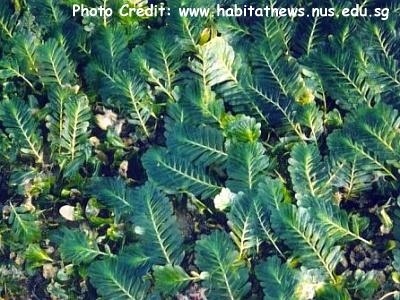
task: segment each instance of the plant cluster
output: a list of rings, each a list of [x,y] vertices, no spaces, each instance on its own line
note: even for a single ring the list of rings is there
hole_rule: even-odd
[[[0,197],[2,212],[0,227],[0,294],[5,299],[229,299],[365,299],[398,297],[400,277],[400,173],[400,33],[399,4],[396,0],[384,2],[392,11],[386,22],[375,18],[214,18],[180,17],[177,11],[180,6],[209,7],[252,4],[242,0],[166,0],[172,14],[166,18],[124,17],[72,17],[72,5],[119,7],[127,1],[89,0],[1,0],[0,6]],[[355,5],[350,1],[297,1],[253,1],[255,5],[314,7],[335,7],[336,11]],[[373,9],[383,4],[381,0],[365,0],[361,6]],[[146,7],[147,1],[130,0],[130,7]]]

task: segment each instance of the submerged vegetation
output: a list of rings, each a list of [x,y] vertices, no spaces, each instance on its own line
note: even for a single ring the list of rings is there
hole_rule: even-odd
[[[252,1],[208,0],[166,0],[171,16],[147,18],[115,16],[111,18],[72,16],[72,5],[119,7],[127,1],[67,0],[1,0],[0,6],[0,197],[2,212],[0,227],[0,296],[5,299],[388,299],[400,296],[400,115],[400,7],[397,1],[385,1],[391,13],[388,19],[331,17],[277,18],[180,17],[176,9],[184,6],[210,7],[248,4]],[[335,8],[338,12],[353,5],[350,1],[297,1],[253,1],[257,6],[268,5]],[[380,6],[382,1],[366,0],[361,5],[369,10]],[[149,5],[143,1],[128,1],[131,8]]]

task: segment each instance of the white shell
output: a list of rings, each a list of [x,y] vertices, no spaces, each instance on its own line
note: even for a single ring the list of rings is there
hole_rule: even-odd
[[[223,188],[219,194],[215,196],[214,200],[214,204],[215,208],[221,211],[222,211],[230,207],[232,201],[236,194],[231,192],[229,188]]]
[[[113,112],[110,110],[105,110],[104,115],[102,114],[97,114],[96,117],[96,122],[97,124],[101,129],[106,131],[108,128],[114,126],[117,121],[117,115]]]
[[[63,205],[59,210],[59,212],[63,218],[69,221],[74,221],[75,219],[74,213],[75,211],[75,207],[68,205]]]

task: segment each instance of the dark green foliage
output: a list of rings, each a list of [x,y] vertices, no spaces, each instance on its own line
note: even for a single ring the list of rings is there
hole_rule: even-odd
[[[1,103],[0,114],[0,119],[7,132],[14,142],[18,150],[23,155],[28,155],[34,158],[39,163],[43,162],[42,141],[38,128],[38,123],[32,115],[31,111],[27,104],[21,100],[18,99],[13,101],[9,100]]]
[[[328,174],[325,162],[322,162],[320,154],[317,148],[314,145],[298,144],[293,147],[289,161],[290,165],[288,169],[290,173],[294,189],[296,193],[296,198],[301,206],[307,206],[307,200],[312,199],[323,202],[329,201],[332,193],[331,188],[328,182]]]
[[[350,300],[351,298],[347,290],[336,287],[331,285],[327,285],[318,292],[318,299],[326,300],[330,299],[341,300]]]
[[[306,267],[315,268],[322,267],[331,280],[335,281],[334,272],[336,266],[342,257],[342,254],[339,246],[335,246],[336,238],[327,236],[326,232],[319,222],[313,219],[309,211],[301,207],[297,208],[292,205],[282,205],[276,213],[271,215],[271,221],[272,227],[277,233],[294,252]]]
[[[316,147],[303,144],[298,144],[293,147],[289,164],[289,171],[291,174],[293,186],[296,193],[296,197],[299,205],[307,208],[319,219],[321,224],[330,236],[339,239],[359,239],[365,242],[369,243],[360,237],[359,221],[357,217],[351,218],[345,211],[340,209],[333,201],[332,182],[332,177],[328,178],[327,165],[321,159],[320,155]],[[339,177],[339,174],[334,175]]]
[[[345,53],[335,51],[334,49],[337,45],[332,45],[330,49],[321,49],[314,59],[314,63],[318,61],[317,67],[318,72],[323,80],[323,84],[330,96],[337,100],[338,104],[343,108],[349,110],[356,107],[360,104],[371,105],[374,101],[378,101],[379,99],[366,79],[365,74],[361,73],[352,56],[351,50]]]
[[[142,277],[141,271],[133,269],[122,262],[113,260],[107,260],[103,261],[98,261],[92,264],[88,270],[91,283],[96,287],[99,294],[105,298],[113,297],[111,299],[147,299],[147,291],[149,284]]]
[[[365,108],[361,109],[346,119],[343,129],[333,132],[328,138],[328,144],[329,148],[337,159],[346,159],[352,161],[356,159],[360,161],[363,169],[368,170],[378,176],[388,176],[394,179],[396,178],[394,174],[387,165],[392,164],[399,155],[398,144],[399,135],[398,130],[399,125],[398,120],[397,111],[383,104],[372,108]]]
[[[22,206],[18,207],[11,206],[11,211],[9,219],[9,223],[16,239],[16,241],[25,244],[38,241],[40,239],[41,235],[39,224],[36,216],[26,208]]]
[[[185,158],[197,165],[202,166],[206,166],[214,164],[222,164],[226,159],[228,155],[224,148],[224,138],[221,132],[213,128],[204,126],[204,127],[195,128],[185,125],[176,125],[166,132],[167,144],[168,148],[175,149],[177,155]]]
[[[65,47],[64,41],[60,42],[52,39],[45,44],[39,48],[38,53],[39,77],[40,75],[42,83],[46,85],[55,84],[63,87],[67,84],[72,84],[74,79],[74,68],[69,59]]]
[[[109,256],[112,254],[105,253],[99,250],[98,246],[94,240],[89,240],[85,233],[74,230],[64,229],[62,237],[63,241],[60,245],[59,250],[64,261],[69,262],[76,264],[85,263],[89,263],[94,260],[98,256]]]
[[[237,246],[239,250],[239,256],[244,256],[245,252],[252,248],[256,246],[257,240],[257,228],[258,222],[252,203],[254,200],[249,197],[244,196],[243,194],[239,194],[235,199],[229,213],[227,214],[228,218],[228,224],[231,229],[231,236],[233,240]]]
[[[91,119],[91,113],[88,100],[84,95],[70,100],[65,103],[64,112],[65,112],[63,126],[65,127],[61,130],[60,151],[60,165],[62,169],[64,166],[68,169],[68,173],[76,172],[82,163],[88,158],[85,157],[90,155],[90,147],[87,140],[89,136],[89,122]]]
[[[283,300],[290,299],[295,299],[295,290],[297,283],[297,279],[295,274],[295,270],[291,269],[286,265],[282,264],[278,257],[272,256],[265,261],[261,263],[257,266],[255,270],[257,278],[261,283],[264,293],[264,299],[279,299]]]
[[[195,250],[196,256],[196,264],[200,269],[200,270],[208,272],[209,276],[206,281],[206,285],[209,289],[208,296],[211,299],[242,299],[247,295],[250,289],[250,283],[248,283],[248,272],[243,263],[237,260],[237,253],[227,234],[220,231],[215,231],[214,233],[197,241]]]
[[[71,100],[74,96],[71,91],[67,89],[58,88],[50,91],[49,96],[49,101],[48,106],[49,114],[46,119],[46,126],[49,130],[49,135],[48,139],[51,144],[52,149],[52,153],[56,156],[61,153],[61,142],[64,129],[65,125],[64,123],[65,119],[65,106],[67,102]]]
[[[186,192],[205,198],[209,197],[215,194],[220,188],[206,173],[205,168],[198,167],[187,162],[187,161],[180,157],[167,153],[166,149],[160,148],[159,149],[153,148],[148,151],[143,157],[143,165],[147,172],[150,179],[164,189],[167,193]]]
[[[127,49],[128,41],[127,42],[128,37],[124,29],[120,26],[116,26],[114,27],[108,27],[100,29],[93,43],[93,53],[98,61],[101,62],[104,67],[108,68],[112,68],[112,71],[117,72],[119,68],[123,68],[123,63],[126,62],[127,57],[129,53],[128,53]]]
[[[118,15],[118,9],[126,3],[131,8],[146,8],[161,1],[45,0],[2,0],[0,5],[0,199],[2,214],[0,225],[0,299],[11,299],[198,299],[387,299],[398,294],[396,285],[400,280],[399,230],[400,106],[400,26],[398,1],[367,0],[360,4],[372,17],[342,17],[339,13],[356,5],[349,0],[327,1],[166,0],[163,4],[170,10],[168,15],[152,17]],[[217,7],[232,8],[239,6],[304,7],[309,17],[217,17]],[[113,7],[113,17],[72,15],[75,4],[90,7]],[[184,17],[178,12],[181,7],[211,9],[209,17]],[[337,17],[312,16],[312,8],[332,8]],[[372,15],[386,6],[391,9],[387,19]]]
[[[38,62],[37,51],[39,46],[39,42],[38,37],[31,33],[22,33],[15,36],[14,38],[12,51],[15,55],[18,61],[18,64],[22,71],[28,74],[33,76],[37,75],[38,69]]]
[[[400,154],[400,134],[398,130],[400,126],[400,118],[398,115],[398,111],[389,106],[382,104],[383,105],[378,105],[373,108],[369,108],[365,107],[357,111],[357,113],[350,116],[344,126],[344,130],[352,128],[352,130],[357,132],[357,138],[358,142],[366,146],[371,151],[377,155],[380,160],[389,162],[389,164],[399,158]]]
[[[265,154],[265,151],[263,147],[260,143],[241,143],[237,142],[230,145],[228,149],[228,155],[227,168],[228,178],[227,185],[232,191],[237,192],[241,191],[245,192],[253,190],[257,187],[258,183],[262,180],[269,171],[271,166],[271,162]]]
[[[356,158],[353,160],[340,160],[336,161],[337,165],[334,166],[331,171],[332,173],[332,185],[338,188],[343,190],[343,196],[342,196],[345,200],[357,198],[361,193],[369,190],[372,188],[373,180],[373,176],[363,164],[363,161]]]
[[[6,38],[12,38],[13,36],[14,27],[15,27],[17,19],[17,15],[13,13],[8,2],[3,2],[0,6],[0,27],[2,36]]]
[[[137,191],[135,206],[132,220],[135,226],[135,230],[140,234],[140,246],[143,252],[146,256],[150,257],[152,264],[162,265],[167,264],[180,264],[183,258],[182,242],[182,238],[175,219],[171,205],[166,197],[156,188],[152,184],[147,184]]]
[[[89,194],[96,197],[101,203],[110,208],[114,210],[115,213],[119,215],[134,212],[135,195],[133,190],[126,186],[126,183],[120,178],[93,178],[87,187],[87,190]]]
[[[182,47],[172,39],[170,39],[166,30],[160,30],[151,37],[143,47],[134,50],[133,57],[140,70],[145,74],[145,78],[151,83],[154,84],[158,91],[166,95],[170,101],[176,100],[174,94],[174,89],[180,76],[179,71],[183,65],[182,62]]]
[[[178,292],[187,286],[191,280],[191,277],[179,266],[175,266],[168,265],[164,266],[155,266],[154,271],[154,275],[156,283],[157,289],[159,291],[163,294],[168,295],[172,295]]]

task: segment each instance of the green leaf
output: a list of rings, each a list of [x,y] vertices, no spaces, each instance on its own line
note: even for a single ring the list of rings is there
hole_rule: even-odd
[[[34,33],[28,32],[30,33],[23,33],[19,34],[14,37],[12,52],[15,56],[18,61],[19,66],[21,70],[22,70],[28,74],[36,76],[38,71],[37,50],[39,46],[40,42],[38,37]]]
[[[283,300],[290,299],[295,299],[295,292],[298,281],[297,275],[295,270],[291,269],[287,264],[283,264],[276,255],[271,257],[267,258],[267,260],[262,262],[256,266],[255,271],[257,279],[261,282],[261,285],[263,289],[264,295],[264,300],[271,299]]]
[[[328,136],[327,142],[329,149],[334,159],[339,160],[346,160],[351,162],[355,160],[359,161],[362,165],[365,170],[378,176],[387,176],[393,179],[396,179],[395,175],[392,172],[386,165],[384,161],[380,160],[375,153],[371,152],[369,148],[360,143],[357,139],[350,136],[347,132],[343,132],[336,130]]]
[[[316,16],[312,18],[303,18],[298,24],[296,32],[295,41],[294,39],[296,49],[297,49],[304,55],[308,56],[315,51],[319,44],[323,41],[324,35],[324,26],[323,28],[324,23],[322,22],[323,16]]]
[[[72,84],[74,81],[75,72],[75,68],[69,59],[65,46],[64,41],[60,42],[53,39],[50,39],[44,44],[40,47],[38,51],[39,73],[42,82],[46,85],[52,84],[56,84],[63,88],[67,84]]]
[[[252,55],[252,59],[254,64],[254,70],[256,82],[261,85],[267,90],[273,91],[281,96],[294,98],[304,85],[304,82],[301,76],[300,67],[296,60],[289,57],[285,57],[282,49],[278,49],[279,45],[268,42],[263,42],[256,46]]]
[[[150,264],[179,263],[183,257],[181,234],[177,226],[176,219],[172,215],[173,211],[170,202],[153,186],[149,184],[137,190],[130,189],[126,187],[122,180],[115,178],[99,178],[91,183],[89,190],[91,194],[95,195],[106,205],[114,208],[121,213],[126,213],[131,214],[131,219],[135,226],[134,230],[139,236],[139,248],[133,251],[136,257],[133,265],[138,266]],[[130,256],[127,252],[127,259],[131,260]],[[140,255],[142,259],[136,260]]]
[[[339,246],[334,245],[336,241],[334,237],[329,237],[325,230],[313,216],[308,210],[302,207],[298,208],[292,205],[284,204],[279,209],[279,213],[271,214],[271,222],[272,226],[275,231],[285,243],[305,266],[309,268],[322,268],[332,281],[336,282],[334,271],[338,262],[342,259],[342,254]]]
[[[359,269],[355,271],[354,277],[354,281],[349,283],[348,288],[352,292],[359,297],[366,299],[372,298],[380,286],[379,282],[377,279],[378,271],[374,270],[367,272],[363,271]]]
[[[23,206],[15,207],[10,203],[11,213],[8,221],[11,226],[12,236],[18,241],[23,244],[27,244],[39,241],[40,237],[41,237],[41,233],[38,221],[36,216],[29,211]]]
[[[272,245],[281,256],[285,257],[279,248],[276,242],[277,238],[272,231],[270,223],[270,211],[274,210],[271,201],[275,201],[279,202],[283,201],[283,190],[280,190],[281,186],[279,182],[269,179],[258,186],[257,191],[249,194],[240,193],[234,198],[231,210],[227,215],[228,219],[228,225],[231,230],[230,234],[232,238],[239,250],[240,258],[247,254],[255,254],[251,252],[255,247],[258,251],[262,242],[266,242]],[[277,198],[282,197],[282,199]]]
[[[202,127],[194,128],[191,126],[183,124],[184,125],[176,125],[172,127],[166,132],[167,146],[170,149],[174,149],[174,153],[179,157],[183,157],[187,160],[199,166],[208,166],[214,164],[222,164],[226,159],[228,155],[224,149],[224,138],[221,132],[211,127],[206,126]]]
[[[142,158],[143,165],[146,170],[150,180],[157,184],[167,193],[187,192],[204,199],[217,194],[220,188],[206,173],[204,169],[192,165],[182,158],[169,154],[164,148],[152,148],[145,153]]]
[[[276,51],[277,56],[283,52],[289,52],[290,48],[291,40],[294,34],[294,25],[293,21],[289,18],[261,18],[259,22],[255,22],[252,27],[254,31],[253,35],[257,38],[257,40],[265,41],[266,46],[273,47]]]
[[[273,246],[281,257],[285,258],[285,256],[280,249],[277,244],[277,237],[274,233],[271,227],[270,218],[270,213],[273,213],[284,199],[284,193],[285,191],[281,182],[277,180],[273,180],[268,178],[258,185],[257,193],[253,196],[253,208],[252,206],[254,217],[253,215],[256,235],[259,243],[265,241]]]
[[[64,108],[65,112],[63,124],[64,127],[62,131],[60,146],[60,155],[61,167],[65,168],[67,174],[75,173],[80,165],[86,160],[87,151],[90,147],[88,143],[90,121],[92,116],[89,104],[89,99],[85,96],[81,96],[66,102]]]
[[[259,139],[261,135],[261,124],[257,123],[256,119],[243,115],[237,115],[234,119],[230,120],[228,124],[224,128],[227,136],[229,140],[235,143],[256,143]]]
[[[243,51],[247,51],[245,50],[246,44],[242,44],[243,40],[249,41],[247,40],[251,37],[251,33],[249,28],[247,28],[246,24],[243,24],[236,19],[238,18],[232,17],[221,18],[217,19],[217,27],[219,32],[225,37],[226,37],[228,42],[232,44],[238,53],[239,48],[241,51],[243,46]]]
[[[312,63],[316,68],[322,80],[324,87],[329,95],[337,101],[342,108],[348,110],[356,108],[360,105],[371,105],[375,101],[379,101],[379,95],[373,90],[361,68],[358,68],[355,62],[354,55],[352,55],[352,49],[347,49],[343,51],[336,51],[337,44],[327,49],[322,49],[312,58]]]
[[[113,255],[111,254],[100,251],[96,242],[89,239],[86,234],[80,231],[67,229],[66,228],[62,230],[63,234],[63,238],[59,248],[63,261],[72,263],[78,265],[82,263],[89,263],[99,256],[103,256],[108,257]]]
[[[370,75],[374,81],[381,84],[383,91],[384,95],[381,100],[386,103],[391,104],[398,109],[399,107],[397,99],[398,95],[400,91],[400,62],[393,57],[386,57],[383,55],[376,55],[370,65]]]
[[[14,31],[17,21],[18,20],[17,15],[12,13],[9,8],[9,4],[6,2],[2,2],[0,5],[0,31],[4,36],[8,38],[12,38],[14,33]]]
[[[311,91],[307,88],[304,89],[306,90],[302,90],[297,100],[301,105],[298,106],[296,113],[296,119],[299,124],[302,125],[304,132],[309,132],[308,136],[303,140],[315,142],[316,145],[324,132],[324,115],[323,111],[319,109],[318,103],[312,102],[308,103],[306,101],[311,101],[314,96]],[[301,101],[305,101],[307,103],[300,103]]]
[[[123,27],[119,25],[112,26],[105,26],[100,28],[95,38],[93,46],[93,54],[97,60],[101,62],[106,66],[116,70],[119,68],[123,67],[123,65],[126,61],[128,57],[128,38]]]
[[[60,154],[62,149],[61,147],[61,143],[64,131],[65,123],[66,119],[65,106],[68,101],[73,101],[73,96],[72,91],[68,89],[57,88],[51,90],[48,95],[49,99],[47,106],[49,113],[46,117],[46,126],[49,130],[48,140],[51,144],[52,152],[53,156],[56,156]]]
[[[38,129],[39,125],[37,121],[32,116],[32,112],[26,103],[21,100],[17,99],[12,101],[11,100],[3,101],[0,106],[0,120],[14,143],[18,146],[19,151],[24,154],[27,154],[35,158],[38,163],[43,163],[42,143],[42,139]]]
[[[148,81],[156,86],[156,88],[166,95],[170,101],[176,100],[175,99],[173,90],[179,78],[179,73],[180,69],[183,65],[184,60],[182,56],[182,48],[180,44],[175,41],[175,38],[168,30],[160,29],[150,37],[143,47],[136,48],[134,54],[134,62],[140,66],[140,70],[145,74]]]
[[[307,207],[312,206],[313,202],[307,203],[310,198],[314,201],[330,201],[332,197],[332,190],[331,186],[328,182],[327,169],[327,165],[323,162],[318,149],[315,145],[308,145],[300,143],[294,146],[291,152],[291,157],[289,160],[289,165],[288,169],[290,173],[297,200],[299,205]]]
[[[102,96],[105,101],[109,101],[110,97],[117,107],[121,107],[123,113],[128,117],[129,123],[136,125],[144,133],[146,137],[150,136],[150,130],[147,124],[151,117],[152,113],[152,98],[144,81],[135,74],[124,71],[110,71],[108,66],[94,66],[95,72],[100,77],[99,88]]]
[[[187,286],[192,279],[180,266],[165,265],[167,266],[154,266],[154,273],[156,289],[161,292],[165,295],[173,295],[182,290]]]
[[[99,201],[101,203],[107,207],[114,210],[115,214],[120,215],[130,214],[134,211],[135,207],[136,195],[133,189],[127,187],[126,183],[122,179],[118,177],[96,177],[91,179],[86,189],[88,194],[97,198]]]
[[[173,121],[177,124],[190,124],[202,126],[207,125],[217,125],[222,128],[223,124],[223,115],[225,111],[224,105],[222,100],[217,98],[216,94],[212,92],[210,88],[203,88],[198,80],[195,80],[188,83],[183,90],[178,103],[172,105],[168,105],[167,109],[168,117],[166,121],[166,128],[173,127],[168,123]]]
[[[211,235],[204,237],[196,242],[195,252],[196,258],[195,263],[201,270],[209,273],[209,277],[204,284],[207,289],[207,298],[212,300],[215,299],[245,299],[250,290],[250,284],[248,281],[249,276],[248,271],[243,262],[238,261],[238,254],[226,233],[219,231],[214,231]]]
[[[390,29],[390,27],[385,24],[379,24],[371,22],[362,27],[364,32],[363,38],[367,38],[370,43],[370,47],[369,51],[373,52],[373,54],[378,54],[382,55],[387,59],[389,59],[396,56],[398,50],[396,40],[394,33]]]
[[[345,132],[353,137],[361,144],[377,155],[380,160],[389,162],[391,161],[400,159],[400,135],[399,131],[400,127],[400,117],[397,110],[393,109],[393,107],[382,104],[378,104],[373,108],[363,107],[355,112],[348,118],[345,120],[344,131]]]
[[[244,257],[246,253],[250,251],[256,245],[257,241],[256,221],[255,217],[255,213],[252,203],[253,199],[249,196],[240,193],[234,198],[232,207],[227,215],[228,219],[228,225],[231,230],[230,234],[232,238],[239,250],[239,256]]]
[[[182,249],[183,243],[182,235],[178,227],[176,219],[174,215],[172,206],[168,199],[153,185],[148,183],[135,192],[137,192],[134,198],[136,199],[134,213],[132,219],[135,226],[135,231],[140,235],[139,239],[142,250],[145,255],[151,258],[152,263],[160,265],[167,264],[178,264],[182,261],[184,254]]]
[[[181,44],[183,48],[189,51],[193,51],[197,50],[199,40],[202,32],[207,23],[207,19],[202,17],[198,17],[180,16],[178,9],[187,4],[185,0],[171,0],[168,4],[171,9],[171,12],[168,16],[167,21],[170,27],[174,34],[178,37],[177,42]],[[200,3],[192,1],[190,3],[191,7],[205,7],[209,6],[212,2],[208,1],[207,3]]]
[[[91,264],[89,268],[89,275],[90,281],[96,289],[99,294],[106,299],[127,300],[125,299],[138,300],[147,299],[149,286],[149,283],[142,278],[143,276],[139,270],[132,268],[122,262],[115,260],[105,260],[103,261],[97,261]]]
[[[321,226],[325,229],[329,237],[338,240],[344,241],[359,240],[369,245],[373,244],[360,236],[360,230],[361,220],[355,216],[350,216],[346,211],[341,209],[333,203],[326,203],[316,202],[310,209],[313,215],[317,217]]]
[[[20,69],[20,67],[17,61],[10,59],[7,59],[0,61],[0,79],[7,79],[15,77],[17,77],[25,81],[32,90],[34,90],[35,89],[32,82],[28,79]]]
[[[126,264],[136,269],[140,269],[144,271],[150,271],[153,264],[153,258],[152,253],[146,253],[147,251],[143,248],[141,243],[134,243],[127,246],[119,253],[118,258]]]
[[[235,59],[235,53],[230,45],[221,37],[216,37],[201,47],[196,59],[191,62],[190,67],[193,72],[198,75],[204,87],[213,87],[226,82],[237,82],[237,75],[236,71],[237,67],[234,63]]]
[[[264,115],[266,115],[267,122],[277,130],[279,134],[289,135],[290,136],[294,133],[302,140],[306,139],[306,137],[302,131],[296,119],[297,104],[285,97],[283,97],[276,92],[269,89],[265,85],[254,80],[251,80],[248,84],[248,91],[253,98],[257,99],[257,105]]]
[[[373,181],[373,176],[368,169],[362,164],[362,160],[355,159],[352,161],[341,160],[337,161],[333,161],[333,165],[331,168],[331,177],[332,185],[342,192],[341,195],[344,200],[351,200],[357,198],[361,194],[372,189]]]
[[[265,150],[261,143],[234,143],[228,147],[228,153],[227,168],[228,178],[227,185],[232,191],[237,192],[241,191],[245,192],[250,191],[255,189],[264,176],[268,174],[272,165],[270,160],[265,154]]]
[[[67,21],[69,17],[61,8],[56,0],[36,0],[34,1],[29,1],[29,6],[32,10],[36,20],[50,31],[53,32],[59,30],[62,25]]]
[[[259,184],[257,189],[259,198],[261,198],[265,204],[269,211],[274,212],[280,209],[281,205],[286,202],[287,193],[288,193],[282,181],[278,179],[273,179],[269,177],[265,177],[261,183]]]
[[[25,251],[25,257],[27,264],[28,268],[31,270],[42,266],[46,263],[53,262],[53,261],[50,257],[46,252],[46,251],[41,248],[38,244],[29,244],[28,248]]]
[[[351,300],[352,298],[349,293],[347,289],[332,285],[326,285],[322,287],[322,288],[318,290],[316,299],[321,300]]]

